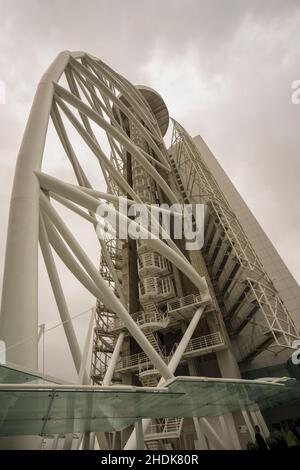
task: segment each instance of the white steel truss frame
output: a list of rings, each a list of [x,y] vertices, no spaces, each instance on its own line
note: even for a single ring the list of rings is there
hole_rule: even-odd
[[[229,205],[223,193],[206,164],[199,150],[186,130],[177,121],[173,120],[173,127],[172,146],[174,150],[173,159],[178,171],[182,172],[185,178],[185,189],[188,199],[197,198],[206,203],[214,219],[214,223],[221,227],[223,238],[231,248],[235,258],[240,266],[242,281],[247,284],[254,295],[263,315],[258,323],[254,318],[250,321],[253,325],[254,329],[259,328],[265,335],[268,331],[272,337],[269,343],[264,349],[268,349],[278,352],[285,348],[292,348],[293,341],[299,337],[299,332],[285,305],[255,252],[241,224]],[[193,188],[195,184],[199,193],[193,196]],[[244,353],[248,353],[251,348],[251,343]],[[252,340],[257,339],[257,335],[252,335]]]
[[[93,355],[94,376],[99,375],[96,381],[106,386],[111,383],[125,334],[124,330],[106,340],[111,320],[117,317],[135,340],[161,377],[158,387],[174,377],[175,371],[206,308],[199,305],[167,364],[129,312],[119,283],[116,263],[118,247],[115,237],[110,234],[106,240],[100,240],[101,254],[100,271],[86,254],[52,203],[58,202],[97,228],[96,212],[99,205],[111,201],[115,203],[115,213],[126,222],[130,220],[116,211],[119,196],[138,203],[142,200],[124,178],[124,153],[129,152],[131,156],[155,182],[164,197],[172,203],[179,201],[165,178],[172,170],[159,125],[147,102],[137,88],[97,58],[83,52],[64,51],[57,57],[42,78],[38,86],[17,161],[11,204],[5,263],[0,325],[1,337],[6,343],[9,353],[8,361],[37,371],[38,366],[38,248],[40,244],[61,319],[64,324],[67,341],[81,382],[88,383],[89,379],[85,371],[87,347],[81,355],[53,255],[53,250],[75,277],[97,300],[95,338],[98,331],[101,338],[100,348],[108,347],[103,356]],[[241,263],[254,271],[261,268],[259,261],[236,222],[231,220],[232,215],[217,187],[212,185],[207,171],[194,162],[198,159],[192,143],[180,129],[176,134],[177,143],[186,149],[178,154],[181,159],[187,153],[198,171],[189,173],[189,184],[194,184],[199,173],[209,182],[205,189],[211,197],[210,202],[216,210],[222,211],[222,223],[231,225],[229,236],[234,238],[236,254]],[[75,176],[76,184],[67,183],[41,171],[50,117]],[[172,240],[148,239],[147,244],[187,277],[205,298],[209,298],[207,284]],[[80,162],[78,151],[74,148],[70,128],[86,146],[89,155],[96,159],[107,185],[107,194],[93,188]],[[203,418],[194,425],[201,441],[199,429],[222,447],[224,439],[217,434],[207,420]],[[146,142],[148,151],[142,149],[130,139],[122,126],[124,116],[137,130],[142,139]],[[137,425],[124,448],[129,449],[142,445],[135,432],[141,429],[145,433],[151,421],[147,420]],[[26,348],[15,346],[25,338],[34,338]],[[84,447],[89,447],[90,436],[83,436]],[[104,150],[103,135],[107,138],[109,152]],[[103,436],[96,436],[106,447]],[[94,340],[94,346],[99,348],[99,343]],[[20,276],[20,262],[22,262],[22,271]]]

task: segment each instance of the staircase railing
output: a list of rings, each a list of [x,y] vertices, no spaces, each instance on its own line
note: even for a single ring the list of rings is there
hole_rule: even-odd
[[[146,434],[145,432],[145,439],[150,436],[155,435],[156,435],[156,438],[160,438],[163,439],[165,435],[172,433],[178,434],[178,438],[180,434],[182,429],[183,422],[183,418],[166,418],[152,424],[148,427]]]
[[[191,339],[184,353],[208,348],[219,345],[225,344],[224,341],[223,336],[222,336],[220,331],[219,331],[217,332],[216,332],[205,335],[195,338]]]
[[[195,304],[199,303],[203,300],[202,299],[200,294],[190,294],[188,295],[183,297],[177,298],[171,301],[167,302],[167,312],[169,312],[182,308]]]
[[[224,345],[225,347],[225,342],[221,332],[217,331],[212,333],[195,338],[191,339],[186,348],[183,354],[183,358],[187,353],[194,351],[199,351],[215,347]],[[140,373],[144,371],[153,369],[153,371],[155,370],[153,365],[145,353],[143,352],[127,356],[122,357],[116,367],[116,370],[124,369],[129,368],[134,368],[138,369]],[[161,349],[160,355],[167,365],[171,360],[177,348],[179,343],[174,343],[173,347],[168,355],[166,355],[165,348]]]
[[[160,324],[163,329],[168,326],[169,320],[169,316],[167,312],[163,313],[156,311],[147,312],[143,311],[138,311],[133,314],[132,317],[135,321],[138,326],[142,327],[148,324]],[[110,330],[113,331],[125,328],[124,323],[120,319],[116,318],[110,325]]]

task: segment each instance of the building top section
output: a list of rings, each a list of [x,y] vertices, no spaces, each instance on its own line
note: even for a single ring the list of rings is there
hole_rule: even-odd
[[[151,88],[144,86],[139,85],[135,87],[141,92],[143,96],[146,100],[156,118],[162,134],[164,136],[167,131],[169,123],[169,113],[166,105],[161,95]]]
[[[162,135],[163,137],[166,133],[169,125],[169,113],[166,105],[163,99],[160,94],[153,89],[142,85],[137,85],[136,87],[141,93],[148,104],[152,112],[156,119]],[[121,94],[117,96],[127,107],[131,107],[130,106],[126,98]],[[119,117],[114,105],[113,106],[113,111],[115,119],[119,122]],[[122,112],[121,112],[122,119],[124,116]]]

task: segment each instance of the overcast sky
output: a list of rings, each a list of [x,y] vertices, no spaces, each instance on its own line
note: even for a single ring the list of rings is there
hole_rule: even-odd
[[[152,86],[163,96],[171,114],[193,135],[201,134],[246,201],[295,277],[300,280],[299,230],[300,226],[299,190],[300,162],[300,106],[291,103],[291,83],[300,78],[300,0],[285,0],[223,1],[179,0],[107,0],[0,0],[0,79],[6,88],[6,103],[0,105],[0,282],[2,278],[9,202],[16,157],[37,83],[45,69],[61,50],[82,50],[96,55],[134,83]],[[65,272],[67,295],[73,316],[93,305],[93,299],[70,280]],[[41,273],[41,317],[48,328],[59,320],[45,275]],[[64,346],[56,346],[64,340],[58,329],[48,334],[46,367],[48,372],[59,374],[56,369],[58,354],[65,354]],[[58,175],[62,177],[65,171],[65,165],[58,154],[52,155]],[[76,323],[86,325],[87,314]],[[88,245],[93,234],[85,234],[85,241]],[[72,379],[72,366],[65,375]],[[52,356],[55,343],[56,353]]]

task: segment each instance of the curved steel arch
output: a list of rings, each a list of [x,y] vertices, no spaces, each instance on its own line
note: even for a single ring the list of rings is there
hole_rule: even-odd
[[[141,202],[138,196],[122,175],[123,155],[127,151],[155,181],[170,202],[179,202],[164,178],[171,170],[161,130],[166,132],[167,109],[158,108],[161,118],[157,119],[142,93],[143,89],[150,93],[157,93],[144,87],[139,90],[101,61],[83,52],[73,52],[65,51],[60,54],[42,77],[37,89],[18,157],[11,201],[4,274],[0,326],[1,336],[8,348],[8,361],[33,369],[38,369],[37,333],[38,329],[38,243],[39,239],[46,266],[61,317],[64,322],[66,335],[76,368],[80,370],[81,356],[75,333],[69,321],[70,317],[52,254],[51,246],[81,283],[101,301],[110,305],[165,379],[171,378],[173,374],[129,315],[116,274],[104,242],[100,242],[103,253],[111,272],[119,298],[114,293],[81,248],[50,202],[51,198],[61,203],[95,225],[96,221],[94,215],[99,204],[99,192],[94,191],[78,159],[65,125],[64,119],[70,123],[98,161],[107,184],[108,198],[116,194]],[[41,173],[41,169],[50,115],[59,139],[72,166],[78,186],[73,186]],[[168,246],[162,242],[155,242],[155,249],[166,257],[192,280],[199,290],[207,292],[206,284],[173,242],[169,239]],[[148,151],[143,150],[128,136],[124,125],[126,121],[135,126],[148,146]],[[94,130],[95,124],[105,133],[111,152],[110,158],[106,155]],[[24,349],[21,343],[25,338],[31,338]],[[58,83],[63,77],[66,82],[65,87]]]

